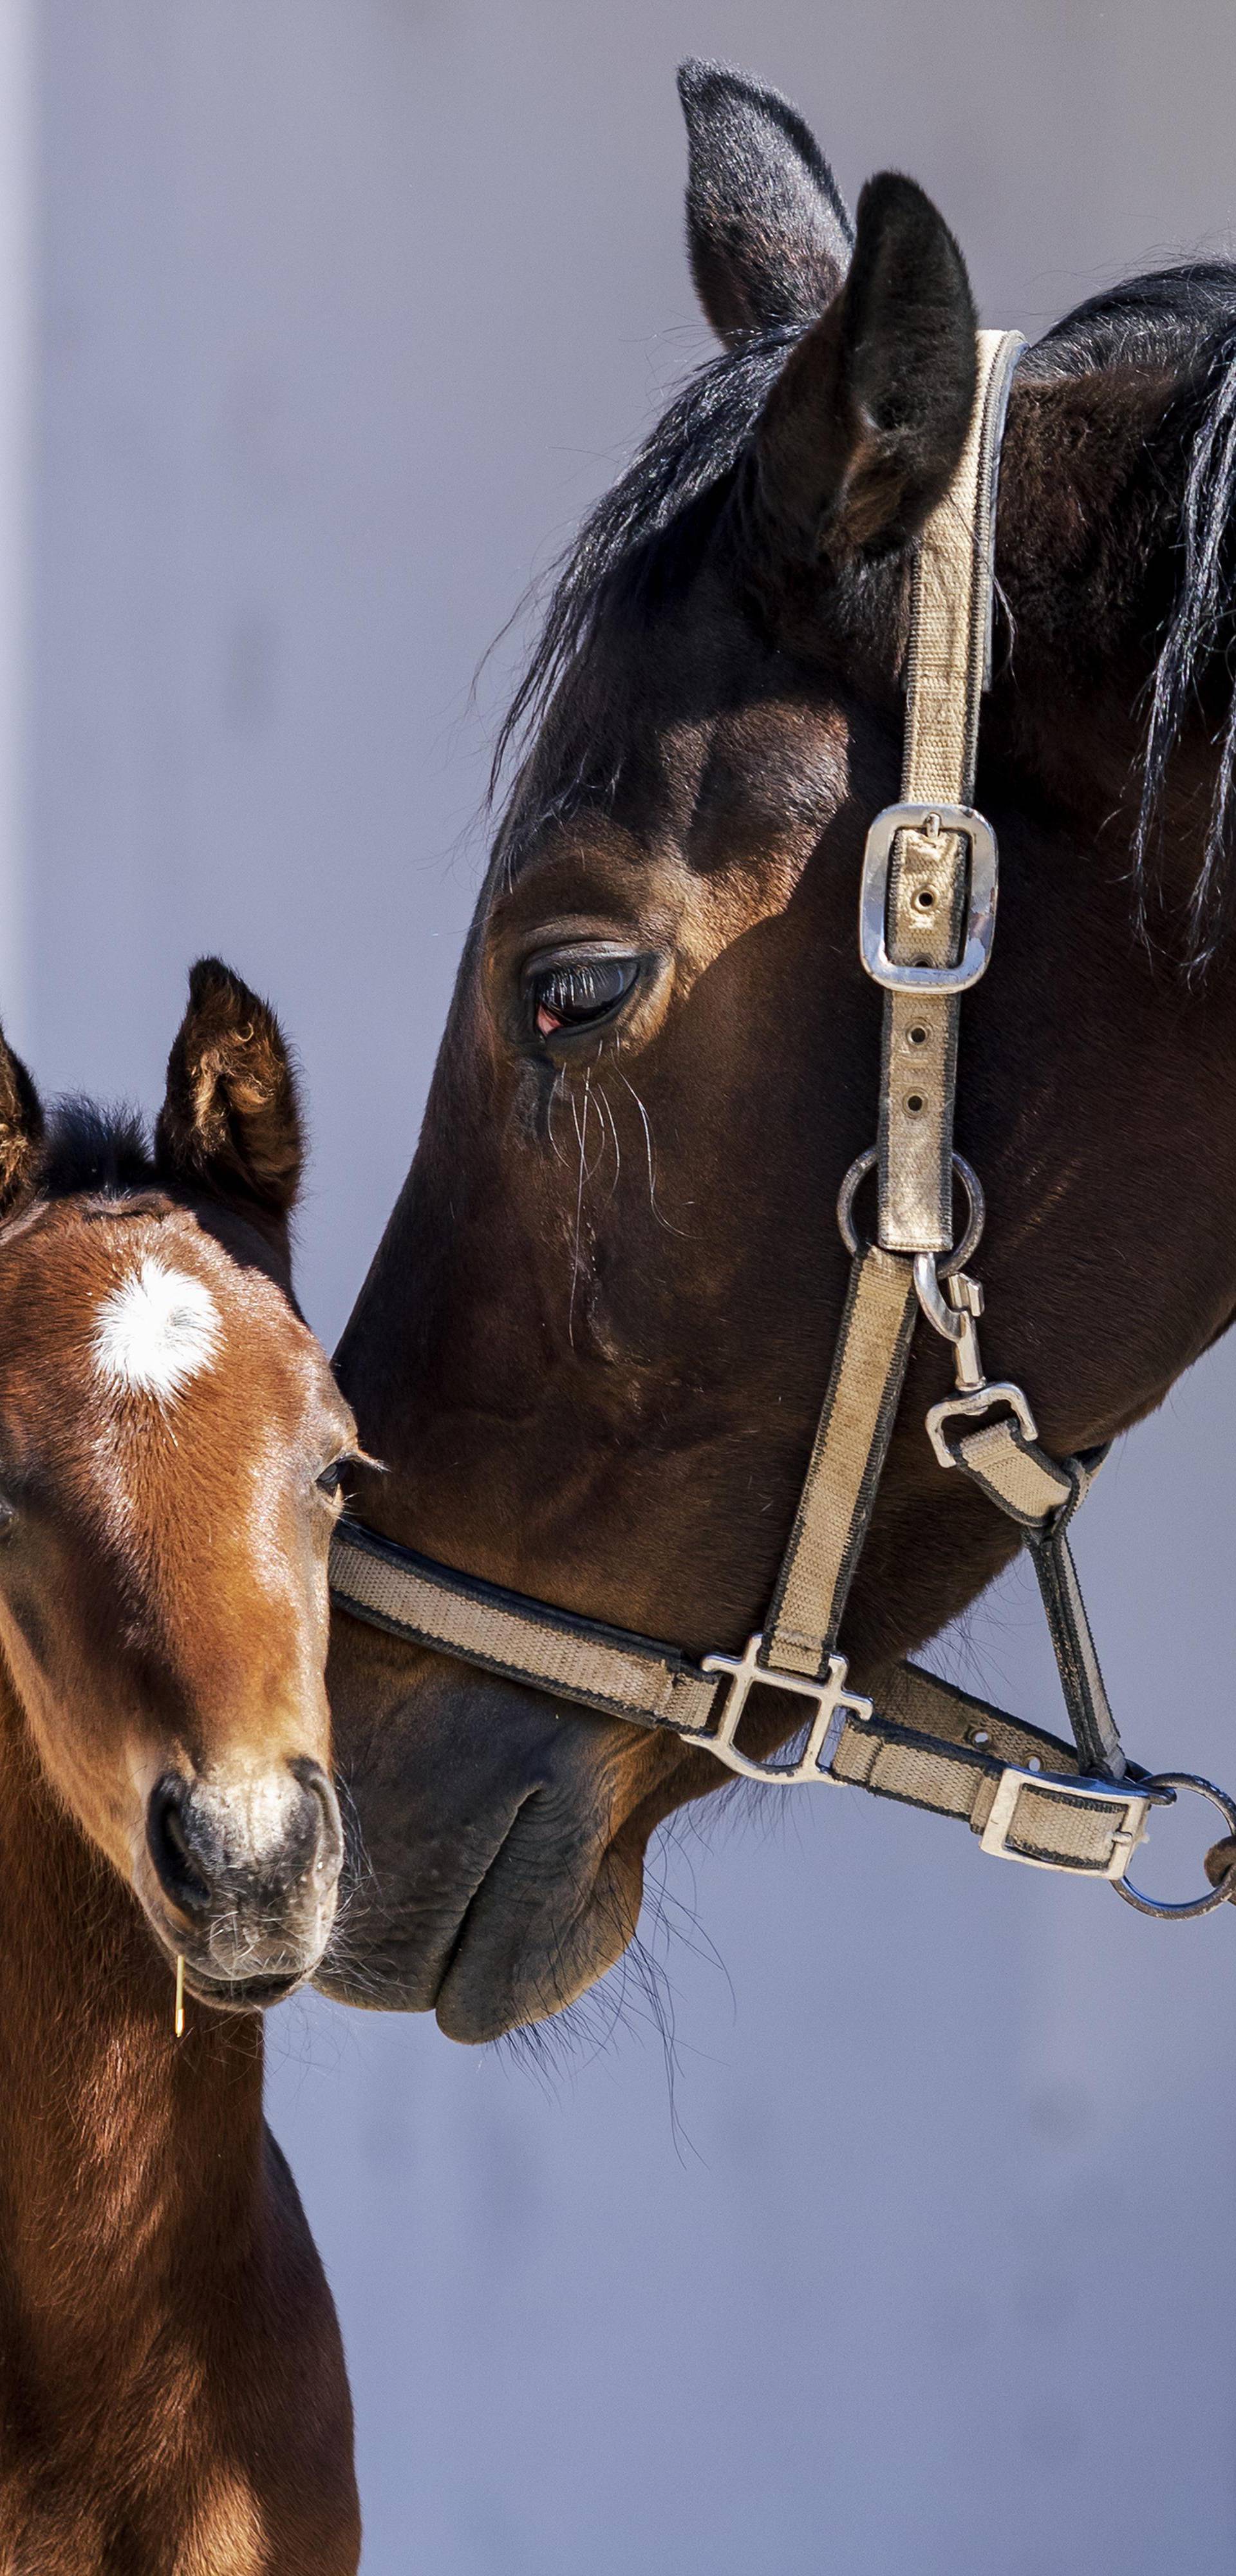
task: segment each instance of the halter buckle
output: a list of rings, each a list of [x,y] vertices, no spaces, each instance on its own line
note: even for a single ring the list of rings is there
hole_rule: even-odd
[[[1111,1782],[1091,1777],[1062,1777],[1009,1765],[1002,1771],[981,1841],[982,1852],[1039,1868],[1122,1881],[1133,1852],[1145,1835],[1149,1806],[1169,1802],[1154,1783]],[[1123,1823],[1115,1824],[1106,1860],[1051,1858],[1032,1846],[1032,1833],[1023,1820],[1021,1847],[1018,1843],[1018,1818],[1022,1797],[1027,1793],[1070,1801],[1076,1806],[1124,1809]]]
[[[989,961],[994,935],[997,890],[997,846],[993,829],[982,814],[969,806],[910,802],[887,806],[876,816],[867,833],[860,898],[859,939],[861,963],[874,981],[889,991],[948,997],[965,992],[980,979]],[[958,835],[969,843],[970,863],[965,947],[959,963],[943,966],[900,964],[890,957],[886,944],[888,887],[894,842],[904,830]]]
[[[848,1715],[868,1721],[873,1713],[871,1700],[845,1690],[847,1666],[844,1656],[831,1655],[825,1676],[810,1678],[761,1663],[762,1632],[751,1635],[740,1660],[715,1653],[702,1658],[702,1671],[731,1677],[715,1727],[699,1733],[699,1741],[730,1769],[746,1778],[788,1786],[832,1779],[831,1769]],[[740,1752],[733,1739],[751,1690],[757,1686],[785,1690],[813,1700],[816,1705],[803,1750],[795,1763],[760,1762]]]

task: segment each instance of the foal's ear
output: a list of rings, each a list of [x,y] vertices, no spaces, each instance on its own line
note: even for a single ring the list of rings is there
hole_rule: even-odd
[[[0,1031],[0,1221],[10,1217],[33,1188],[37,1176],[45,1122],[39,1097],[23,1061],[11,1050]]]
[[[945,490],[959,461],[971,414],[976,384],[975,311],[962,255],[941,215],[914,181],[890,172],[869,181],[860,196],[853,257],[845,284],[829,311],[793,350],[770,396],[756,434],[756,487],[763,532],[783,555],[798,563],[887,551],[913,537]]]
[[[219,960],[206,957],[191,969],[188,1008],[169,1057],[165,1100],[156,1125],[155,1158],[158,1177],[236,1209],[267,1230],[284,1228],[296,1199],[303,1165],[303,1139],[295,1078],[279,1024],[266,1004]]]
[[[787,100],[724,66],[691,60],[680,66],[678,86],[689,136],[688,245],[694,281],[706,317],[723,340],[731,343],[779,323],[810,322],[822,313],[845,276],[854,235],[847,207],[808,127]]]

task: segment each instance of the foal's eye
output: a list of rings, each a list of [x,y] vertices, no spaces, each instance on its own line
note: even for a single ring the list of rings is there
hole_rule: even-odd
[[[314,1478],[315,1490],[332,1504],[344,1498],[345,1483],[350,1471],[361,1468],[379,1473],[386,1473],[382,1462],[357,1446],[343,1451]]]
[[[605,1019],[630,995],[639,977],[640,959],[627,955],[599,955],[531,967],[525,978],[525,990],[531,1022],[537,1034],[546,1038],[558,1032],[588,1027]]]

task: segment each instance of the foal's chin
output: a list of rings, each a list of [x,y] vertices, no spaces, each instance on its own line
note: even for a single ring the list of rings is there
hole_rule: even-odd
[[[313,1949],[300,1967],[284,1972],[255,1973],[222,1978],[191,1966],[187,1958],[184,1976],[185,1991],[197,2001],[219,2012],[248,2013],[264,2011],[290,1997],[311,1980],[322,1958],[326,1945],[325,1939]]]
[[[218,1932],[192,1935],[177,1926],[139,1887],[138,1892],[146,1916],[174,1974],[179,1959],[184,1961],[183,1979],[186,1995],[217,2012],[258,2013],[284,2001],[313,1978],[330,1940],[335,1918],[335,1897],[318,1909],[315,1922],[301,1931],[273,1924],[267,1933],[220,1939]],[[229,1947],[235,1954],[231,1961],[225,1955]]]

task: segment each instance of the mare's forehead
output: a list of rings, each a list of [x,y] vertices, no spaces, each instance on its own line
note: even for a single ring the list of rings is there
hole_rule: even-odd
[[[687,863],[711,873],[728,852],[746,859],[770,837],[823,827],[846,795],[850,728],[846,711],[827,683],[770,661],[753,684],[689,703],[680,692],[662,708],[649,703],[608,709],[604,724],[585,741],[574,725],[544,746],[497,852],[496,890],[526,889],[543,870],[574,850],[663,851],[671,842]]]

